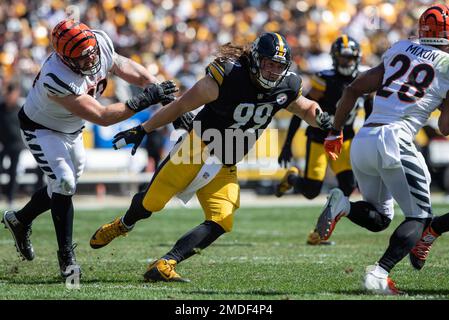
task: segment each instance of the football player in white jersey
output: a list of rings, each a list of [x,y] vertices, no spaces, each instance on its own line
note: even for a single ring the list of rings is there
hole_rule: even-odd
[[[52,31],[52,43],[54,51],[46,60],[36,78],[19,115],[22,137],[27,147],[32,153],[40,168],[48,177],[48,185],[35,193],[25,207],[18,211],[5,211],[2,221],[12,234],[18,251],[24,260],[32,260],[35,256],[29,237],[31,233],[31,223],[40,214],[51,209],[59,249],[57,253],[61,276],[65,278],[74,273],[80,274],[81,270],[76,261],[72,241],[73,219],[73,210],[72,197],[75,192],[77,182],[83,171],[85,160],[82,132],[85,120],[105,126],[117,123],[152,105],[160,102],[166,104],[175,99],[173,93],[178,90],[172,80],[157,84],[157,80],[141,65],[115,53],[112,41],[103,31],[90,30],[85,24],[71,20],[64,20],[57,24]],[[107,76],[109,72],[134,85],[144,88],[143,92],[125,102],[103,106],[96,100],[106,88]]]
[[[374,232],[381,231],[388,227],[393,217],[393,199],[397,201],[405,216],[405,220],[393,233],[386,251],[376,264],[367,268],[364,283],[365,289],[370,292],[384,294],[395,294],[400,293],[388,275],[395,265],[407,255],[415,245],[432,217],[430,194],[430,175],[423,158],[413,144],[415,134],[426,122],[432,111],[440,107],[439,129],[445,135],[449,134],[449,10],[446,5],[437,4],[430,7],[421,15],[419,22],[419,42],[404,40],[396,43],[383,55],[383,62],[376,67],[362,74],[348,86],[338,104],[334,122],[334,128],[326,139],[325,148],[331,157],[337,158],[340,152],[343,140],[341,130],[357,98],[365,93],[376,92],[372,113],[354,138],[350,154],[352,167],[364,201],[352,202],[338,189],[332,190],[317,223],[317,228],[321,238],[327,240],[330,236],[338,220],[345,215],[353,222]]]

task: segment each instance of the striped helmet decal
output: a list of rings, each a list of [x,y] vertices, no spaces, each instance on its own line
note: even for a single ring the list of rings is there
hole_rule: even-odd
[[[279,46],[276,46],[276,55],[280,56],[285,57],[286,53],[286,50],[284,49],[285,45],[283,40],[281,36],[277,33],[273,33],[277,36],[279,42]]]

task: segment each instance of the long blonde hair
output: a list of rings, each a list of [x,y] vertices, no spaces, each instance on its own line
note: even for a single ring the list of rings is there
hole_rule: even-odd
[[[240,59],[242,57],[249,59],[250,55],[251,44],[241,45],[236,45],[229,42],[223,45],[218,48],[218,51],[215,55],[217,60],[222,61],[236,61]]]

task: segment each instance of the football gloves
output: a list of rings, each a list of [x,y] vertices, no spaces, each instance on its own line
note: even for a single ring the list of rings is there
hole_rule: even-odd
[[[133,144],[133,147],[131,153],[133,155],[135,154],[137,149],[141,143],[146,134],[146,133],[142,125],[137,126],[132,128],[118,133],[114,136],[113,141],[113,148],[116,150],[121,148],[129,144]]]
[[[326,131],[328,131],[332,129],[332,119],[327,112],[323,112],[321,109],[317,108],[315,111],[315,118],[316,122],[321,130]]]
[[[144,89],[143,92],[131,98],[126,101],[125,105],[136,113],[145,109],[152,105],[159,103],[165,105],[175,100],[174,93],[178,91],[176,85],[172,80],[168,80],[161,83],[155,84],[151,84]]]
[[[173,125],[176,130],[181,129],[185,129],[183,130],[189,131],[191,130],[193,125],[193,121],[195,117],[195,114],[191,112],[186,112],[175,120],[173,121]]]
[[[329,133],[324,142],[324,147],[325,151],[332,161],[333,160],[337,160],[341,152],[341,151],[343,144],[343,132],[338,130],[332,129]]]
[[[286,141],[284,145],[278,158],[278,162],[281,167],[287,168],[290,161],[291,161],[292,157],[291,142]]]

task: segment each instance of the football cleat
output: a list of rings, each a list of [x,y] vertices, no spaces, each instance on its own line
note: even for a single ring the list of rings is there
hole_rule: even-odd
[[[30,240],[30,236],[32,232],[31,225],[25,225],[16,218],[15,211],[5,211],[3,217],[2,222],[5,226],[11,233],[15,242],[15,246],[23,260],[27,260],[29,261],[33,260],[35,256],[33,247]]]
[[[381,268],[377,265],[371,265],[366,268],[366,273],[364,279],[364,289],[368,291],[369,293],[387,295],[393,295],[404,294],[399,290],[398,290],[395,284],[388,275],[388,274],[385,270],[381,271],[378,269]]]
[[[182,278],[175,270],[177,262],[175,260],[159,259],[149,265],[147,270],[144,276],[144,280],[147,282],[165,281],[166,282],[190,282],[190,279]]]
[[[119,236],[126,236],[128,232],[132,230],[132,228],[128,228],[122,223],[121,217],[117,217],[116,219],[109,223],[102,225],[93,235],[90,240],[90,244],[91,248],[96,249],[104,247],[108,244],[114,239]]]
[[[60,269],[60,274],[63,279],[65,279],[73,275],[78,274],[78,277],[81,277],[81,269],[80,265],[77,264],[75,255],[74,250],[75,249],[77,245],[73,243],[73,245],[69,247],[62,250],[57,251],[58,260]]]
[[[433,243],[439,236],[429,225],[423,232],[421,237],[409,254],[410,261],[412,265],[416,270],[420,270],[423,268],[431,248]]]
[[[327,201],[319,217],[317,222],[316,229],[322,241],[323,240],[328,240],[330,237],[334,229],[336,224],[340,219],[342,217],[348,214],[350,209],[350,202],[340,189],[335,188],[330,191],[330,193],[328,196]]]
[[[335,245],[335,243],[334,241],[330,241],[322,240],[321,239],[316,229],[310,232],[307,238],[306,244],[311,245]]]
[[[289,182],[289,177],[292,176],[298,176],[299,172],[298,168],[294,167],[290,167],[287,171],[281,180],[281,182],[277,185],[275,193],[276,197],[281,197],[289,190],[294,186]]]

